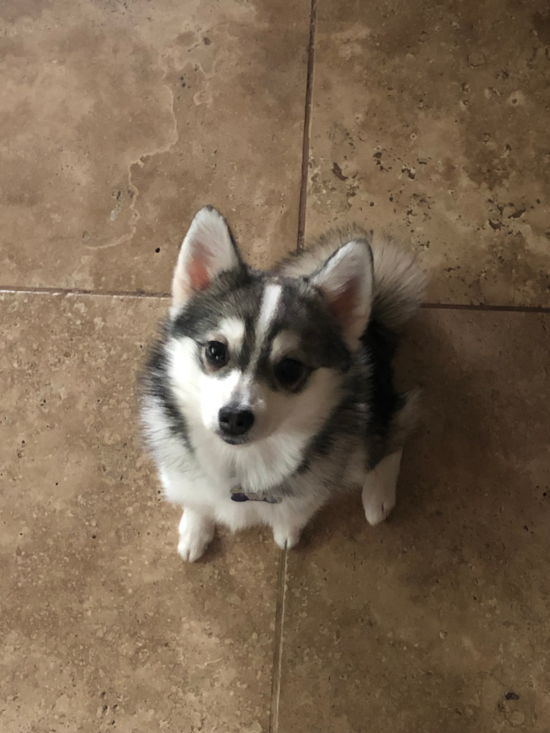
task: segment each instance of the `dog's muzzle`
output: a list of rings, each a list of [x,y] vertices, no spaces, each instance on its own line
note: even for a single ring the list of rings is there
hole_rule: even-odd
[[[253,412],[249,409],[241,406],[235,403],[231,403],[221,408],[218,415],[219,433],[223,440],[230,444],[238,444],[246,441],[246,437],[253,425],[255,420]]]

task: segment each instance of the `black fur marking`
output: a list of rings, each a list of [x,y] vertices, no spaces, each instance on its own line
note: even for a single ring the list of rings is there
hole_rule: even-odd
[[[398,347],[399,339],[395,333],[377,321],[372,321],[361,338],[367,359],[371,366],[370,374],[369,405],[370,410],[369,433],[374,436],[378,436],[384,440],[389,430],[391,422],[396,414],[404,405],[404,398],[394,389],[394,375],[392,363]]]
[[[171,335],[177,338],[188,337],[203,345],[206,334],[216,330],[222,320],[233,317],[244,323],[245,331],[242,347],[235,361],[230,352],[230,360],[226,367],[215,373],[221,377],[229,370],[237,367],[244,371],[249,364],[253,350],[255,331],[254,325],[258,312],[258,303],[261,297],[265,277],[249,268],[243,266],[233,271],[221,273],[206,291],[195,293],[178,315],[171,327]]]
[[[243,266],[232,271],[222,273],[214,279],[209,288],[205,291],[195,293],[178,315],[171,327],[171,335],[177,337],[186,336],[200,341],[208,331],[214,330],[223,318],[233,316],[241,319],[247,312],[257,308],[258,290],[262,288],[249,269]],[[223,302],[223,311],[219,306]]]
[[[248,314],[244,319],[244,323],[245,331],[242,346],[239,354],[237,363],[240,370],[244,372],[247,368],[249,366],[254,347],[255,329],[255,319]]]
[[[329,455],[335,439],[345,435],[356,434],[361,431],[362,427],[361,413],[357,410],[357,396],[350,392],[342,400],[333,410],[318,433],[310,441],[305,451],[301,462],[296,471],[297,474],[302,474],[307,472],[315,458]]]
[[[297,473],[302,474],[308,470],[314,458],[328,455],[336,438],[365,431],[365,440],[370,442],[372,450],[370,469],[374,467],[385,455],[385,445],[394,417],[405,404],[404,396],[395,391],[392,362],[397,350],[399,338],[395,333],[378,322],[373,320],[368,326],[360,340],[363,346],[362,363],[357,371],[349,376],[346,395],[333,411],[321,429],[309,443]]]
[[[271,324],[259,357],[256,372],[258,378],[265,380],[275,392],[282,388],[274,377],[271,360],[271,346],[273,341],[281,331],[288,331],[297,335],[299,344],[299,351],[291,355],[305,364],[306,370],[304,377],[295,387],[286,391],[297,394],[304,389],[313,370],[320,368],[334,369],[345,374],[349,369],[352,362],[351,355],[343,339],[340,329],[322,296],[317,291],[302,280],[279,278],[280,282],[283,286],[279,307]]]
[[[316,290],[302,282],[288,279],[283,286],[281,310],[285,320],[276,320],[274,326],[278,331],[286,328],[297,333],[304,355],[303,361],[311,368],[326,368],[335,369],[341,373],[346,373],[351,365],[351,355],[342,336],[341,329],[332,314],[325,300]]]
[[[165,326],[163,338],[157,341],[151,349],[141,381],[143,390],[146,395],[151,397],[161,404],[171,432],[182,440],[188,449],[192,451],[186,419],[179,409],[171,390],[168,374],[168,359],[164,349],[167,326]]]

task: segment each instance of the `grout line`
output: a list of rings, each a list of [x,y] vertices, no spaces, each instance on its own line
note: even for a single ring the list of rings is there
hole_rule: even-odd
[[[307,194],[309,163],[311,112],[313,88],[313,77],[315,54],[315,38],[317,19],[317,0],[311,0],[310,29],[308,45],[308,51],[307,74],[305,104],[304,125],[302,156],[301,182],[299,206],[299,212],[297,246],[297,252],[304,248],[306,214]]]
[[[15,293],[45,295],[78,296],[105,297],[119,297],[132,298],[155,299],[169,299],[171,296],[167,293],[159,293],[139,291],[104,291],[90,290],[75,288],[35,287],[0,286],[0,293]]]
[[[279,566],[277,584],[277,602],[275,624],[275,638],[273,664],[273,674],[271,698],[269,729],[269,733],[278,733],[279,727],[279,713],[281,686],[281,679],[283,648],[283,638],[286,604],[286,590],[287,572],[288,550],[286,549],[281,552]]]
[[[546,306],[523,306],[501,305],[479,304],[458,304],[446,303],[442,304],[434,303],[424,303],[421,307],[428,310],[453,310],[491,312],[526,313],[550,313],[550,307]]]
[[[98,297],[113,298],[113,297],[143,299],[152,299],[170,300],[171,294],[162,292],[126,291],[106,291],[90,290],[74,288],[34,287],[0,286],[0,293],[48,295]],[[450,310],[480,312],[537,313],[543,314],[550,313],[550,306],[517,306],[509,305],[434,303],[423,303],[422,308],[428,310]]]

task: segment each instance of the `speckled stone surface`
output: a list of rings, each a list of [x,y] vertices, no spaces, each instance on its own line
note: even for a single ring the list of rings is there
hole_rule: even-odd
[[[135,373],[143,352],[144,334],[153,329],[166,304],[156,301],[7,295],[0,302],[1,323],[0,376],[2,382],[0,540],[2,586],[0,621],[0,730],[4,733],[75,731],[94,732],[210,731],[259,733],[268,728],[274,639],[278,553],[270,537],[256,530],[237,537],[218,537],[202,562],[186,566],[176,554],[178,511],[161,501],[159,483],[143,453],[134,418]]]
[[[319,0],[318,7],[312,111],[307,232],[316,234],[329,224],[355,219],[376,230],[384,229],[420,252],[425,263],[435,273],[429,298],[436,302],[550,306],[550,194],[548,124],[550,105],[550,14],[546,0],[527,2],[474,1],[414,2],[399,0],[364,2]]]
[[[208,1],[184,0],[121,2],[114,0],[53,0],[49,2],[4,2],[0,8],[0,190],[0,221],[3,243],[2,285],[165,292],[176,253],[194,211],[206,203],[216,205],[234,223],[238,237],[256,265],[265,265],[295,247],[300,183],[309,14],[309,0]]]
[[[550,317],[531,314],[508,314],[427,311],[417,324],[402,360],[407,383],[420,383],[425,389],[425,425],[405,451],[396,511],[389,522],[372,529],[365,521],[359,496],[322,513],[312,527],[301,549],[289,555],[280,708],[280,733],[300,733],[305,730],[344,733],[408,733],[412,731],[472,733],[525,731],[548,733],[550,717],[549,605],[550,599],[550,481],[548,348]]]

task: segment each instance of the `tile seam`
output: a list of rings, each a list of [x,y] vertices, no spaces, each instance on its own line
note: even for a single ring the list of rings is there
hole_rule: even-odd
[[[432,303],[428,302],[421,305],[424,310],[452,310],[478,312],[496,312],[519,313],[550,313],[550,306],[525,306],[503,305],[479,304],[472,304]]]
[[[76,288],[36,287],[0,286],[0,293],[26,294],[64,296],[65,297],[75,296],[104,297],[138,298],[145,299],[168,299],[171,297],[169,293],[161,293],[138,291],[120,291],[116,290],[110,291],[92,290]]]
[[[305,232],[308,178],[311,122],[311,114],[313,87],[313,80],[315,56],[315,40],[317,20],[317,0],[311,0],[310,25],[308,45],[308,53],[306,86],[302,156],[301,179],[298,220],[297,252],[304,248]]]
[[[288,560],[288,549],[282,551],[279,564],[277,588],[277,599],[275,625],[274,653],[272,671],[272,685],[269,726],[269,733],[278,733],[279,729],[279,711],[280,705],[281,683],[282,664],[284,637],[284,627],[286,607],[287,568]]]
[[[13,294],[46,295],[69,297],[126,298],[135,299],[168,300],[172,297],[169,293],[159,292],[127,291],[107,291],[72,288],[37,287],[0,286],[0,293]],[[424,310],[449,310],[479,312],[528,313],[550,314],[550,306],[524,306],[504,305],[452,303],[438,303],[428,302],[421,305]]]

